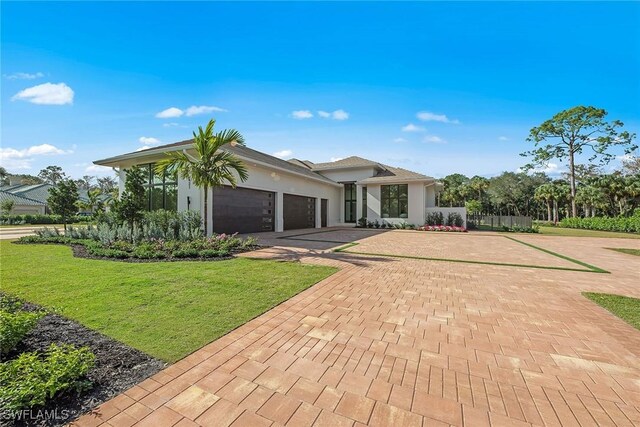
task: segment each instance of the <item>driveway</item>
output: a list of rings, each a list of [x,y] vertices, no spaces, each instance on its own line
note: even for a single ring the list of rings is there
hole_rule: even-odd
[[[264,241],[276,245],[247,255],[341,266],[339,272],[157,374],[78,420],[75,425],[215,426],[308,425],[324,426],[555,425],[640,425],[640,332],[583,297],[581,291],[608,292],[640,297],[640,263],[636,257],[604,249],[608,247],[640,248],[639,240],[516,235],[516,242],[498,234],[473,233],[452,235],[397,231],[365,231],[352,229],[264,236]],[[326,250],[355,240],[358,244],[336,254]],[[607,272],[603,273],[584,267],[583,263]],[[451,257],[455,262],[438,260]]]

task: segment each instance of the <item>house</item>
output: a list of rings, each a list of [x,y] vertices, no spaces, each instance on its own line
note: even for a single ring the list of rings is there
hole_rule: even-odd
[[[371,221],[394,223],[424,224],[426,212],[436,210],[447,212],[456,211],[466,218],[464,208],[435,208],[436,193],[442,185],[436,179],[419,173],[354,156],[328,163],[316,163],[306,160],[293,159],[286,161],[244,146],[237,145],[223,147],[243,161],[248,170],[249,178],[235,189],[228,186],[211,189],[208,211],[211,216],[208,233],[277,231],[355,224],[359,218],[364,217]],[[192,139],[95,161],[95,164],[114,168],[119,175],[120,192],[124,190],[125,170],[135,165],[144,167],[147,172],[147,195],[148,209],[191,210],[203,212],[203,190],[178,177],[156,176],[153,165],[171,151],[184,151],[188,153],[192,150]]]
[[[46,209],[46,205],[39,201],[11,193],[0,188],[0,202],[7,200],[13,200],[13,206],[10,213],[13,214],[45,214]]]
[[[8,199],[10,194],[14,202],[14,206],[11,212],[13,214],[47,214],[51,213],[48,206],[49,191],[54,186],[48,183],[32,184],[10,183],[9,185],[0,187],[0,191],[3,193],[0,197]],[[78,200],[85,203],[89,201],[88,189],[78,189]],[[108,195],[100,195],[100,200],[105,202],[111,197]],[[87,210],[79,209],[84,213],[91,213]]]

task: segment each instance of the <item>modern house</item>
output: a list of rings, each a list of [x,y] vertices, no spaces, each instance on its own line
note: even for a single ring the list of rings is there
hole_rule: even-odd
[[[370,221],[423,225],[427,212],[438,210],[446,213],[453,210],[466,217],[464,208],[435,208],[436,193],[442,185],[435,179],[425,175],[354,156],[328,163],[315,163],[305,160],[283,160],[247,147],[236,145],[223,148],[243,160],[249,175],[248,181],[238,183],[238,188],[222,187],[211,189],[208,211],[211,216],[209,233],[277,231],[345,225],[354,225],[361,216]],[[114,168],[119,175],[120,190],[123,191],[127,168],[138,165],[147,170],[148,209],[191,210],[203,212],[203,190],[178,177],[156,176],[153,165],[171,151],[192,152],[192,139],[95,161],[95,164]]]
[[[51,213],[48,204],[49,191],[53,188],[53,185],[47,183],[33,184],[24,184],[17,182],[12,182],[8,185],[0,187],[0,200],[6,199],[10,199],[14,200],[14,205],[10,214],[46,214]],[[84,202],[89,202],[88,189],[78,189],[79,201]],[[105,201],[109,200],[110,195],[101,195],[100,200]],[[81,212],[90,213],[90,212],[81,210]]]

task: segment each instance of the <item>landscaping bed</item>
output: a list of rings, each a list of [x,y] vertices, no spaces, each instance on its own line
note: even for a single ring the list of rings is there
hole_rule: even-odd
[[[24,236],[15,242],[21,244],[64,244],[72,247],[74,256],[83,258],[117,260],[132,262],[172,261],[195,260],[215,260],[228,259],[234,254],[254,250],[258,247],[256,239],[251,237],[243,239],[233,235],[220,234],[209,237],[198,237],[187,241],[173,240],[167,240],[160,238],[152,238],[148,240],[132,242],[123,240],[96,240],[91,238],[91,227],[80,230],[71,227],[64,235],[57,229],[44,228],[36,231],[36,236]]]
[[[83,384],[82,391],[68,390],[57,393],[44,404],[33,407],[31,412],[21,412],[22,420],[15,420],[10,413],[0,409],[0,422],[4,425],[29,426],[52,426],[65,425],[73,419],[126,390],[162,369],[165,363],[148,355],[53,312],[47,312],[35,304],[18,302],[21,311],[43,314],[33,329],[9,352],[3,356],[3,363],[10,363],[26,353],[35,352],[43,355],[51,344],[64,345],[71,345],[78,349],[84,349],[93,354],[93,365],[82,379]],[[18,301],[0,294],[1,298]]]

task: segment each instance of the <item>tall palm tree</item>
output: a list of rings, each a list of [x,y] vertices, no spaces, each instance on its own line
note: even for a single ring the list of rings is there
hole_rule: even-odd
[[[551,204],[554,198],[554,193],[553,184],[548,183],[540,186],[535,190],[534,199],[545,202],[547,210],[547,221],[552,222]]]
[[[197,133],[193,132],[193,147],[195,157],[185,151],[164,153],[167,157],[157,163],[155,169],[158,174],[164,174],[168,172],[177,172],[181,178],[190,180],[198,187],[202,187],[204,191],[204,225],[205,235],[208,231],[208,196],[209,188],[220,186],[227,184],[234,188],[237,186],[237,177],[243,182],[248,179],[247,169],[240,159],[221,148],[230,145],[245,145],[243,136],[236,129],[226,129],[214,134],[215,119],[211,119],[204,130],[200,125]]]

